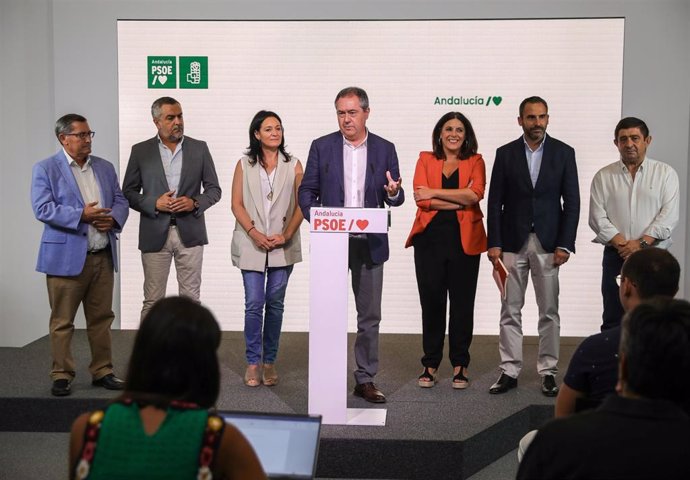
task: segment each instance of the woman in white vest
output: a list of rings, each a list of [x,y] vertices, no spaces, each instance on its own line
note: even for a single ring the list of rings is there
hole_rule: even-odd
[[[279,343],[287,284],[294,264],[302,260],[299,228],[303,218],[297,203],[297,190],[303,175],[303,168],[300,161],[286,152],[281,119],[276,113],[262,110],[255,115],[249,127],[249,146],[245,156],[239,160],[235,169],[232,187],[232,210],[236,220],[231,249],[233,265],[241,269],[245,292],[245,334],[247,367],[244,379],[246,386],[256,387],[263,383],[268,386],[276,385],[278,378],[275,364]]]

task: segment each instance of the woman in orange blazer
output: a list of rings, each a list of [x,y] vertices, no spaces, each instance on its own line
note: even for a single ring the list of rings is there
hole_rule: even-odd
[[[477,153],[478,143],[470,121],[460,112],[448,112],[438,121],[432,133],[433,152],[421,152],[417,163],[413,182],[414,196],[418,209],[406,246],[414,246],[415,267],[422,312],[424,354],[421,361],[424,369],[418,380],[419,387],[432,387],[437,381],[437,372],[442,359],[446,325],[446,301],[450,300],[449,325],[449,356],[454,369],[452,388],[463,389],[469,386],[467,370],[470,361],[469,348],[472,339],[474,307],[480,257],[487,249],[487,240],[479,204],[484,195],[486,180],[485,166],[482,156]]]

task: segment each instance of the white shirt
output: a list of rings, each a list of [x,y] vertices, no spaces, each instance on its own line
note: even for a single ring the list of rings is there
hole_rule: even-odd
[[[634,179],[622,161],[615,162],[599,170],[592,180],[590,195],[589,225],[596,234],[592,242],[606,244],[619,232],[626,240],[638,239],[645,235],[651,236],[659,241],[654,245],[665,249],[671,245],[671,234],[679,220],[679,182],[677,174],[671,166],[646,157],[638,169]]]
[[[366,174],[368,133],[362,143],[356,147],[349,142],[343,137],[343,156],[344,178],[344,207],[351,207],[360,208],[364,207],[364,195]]]
[[[544,141],[546,137],[544,137],[538,147],[534,150],[532,150],[523,135],[523,140],[525,147],[525,152],[527,160],[528,167],[533,187],[537,184],[538,177],[542,162],[544,147]]]
[[[184,140],[184,137],[176,144],[174,152],[169,149],[158,136],[158,142],[159,150],[169,190],[175,190],[174,198],[178,196],[178,189],[181,176],[181,172],[183,159],[182,145]]]
[[[269,175],[263,167],[260,167],[259,176],[260,176],[263,208],[265,217],[265,222],[266,232],[270,231],[270,212],[273,201],[274,198],[269,199],[269,194],[274,191],[276,172],[281,159],[279,157],[276,166]]]
[[[85,205],[94,202],[98,202],[96,208],[103,208],[100,187],[93,171],[91,164],[91,156],[87,157],[83,167],[79,167],[78,163],[63,149],[66,159],[76,181]],[[88,242],[88,250],[91,251],[105,249],[108,245],[109,241],[107,233],[99,232],[93,225],[88,224],[87,236]]]

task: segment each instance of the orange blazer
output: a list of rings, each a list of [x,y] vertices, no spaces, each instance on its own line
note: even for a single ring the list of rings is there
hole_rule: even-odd
[[[456,211],[460,229],[462,246],[465,253],[469,255],[476,255],[487,251],[487,239],[483,221],[483,214],[478,203]],[[459,161],[459,188],[469,188],[474,191],[480,200],[484,197],[486,182],[485,164],[481,154],[476,154],[465,160]],[[442,189],[443,160],[436,158],[433,152],[422,151],[416,165],[413,183],[414,191],[419,186],[425,186],[435,189]],[[405,245],[406,248],[412,245],[412,238],[426,228],[438,211],[430,209],[431,200],[416,201],[418,208],[412,228]]]

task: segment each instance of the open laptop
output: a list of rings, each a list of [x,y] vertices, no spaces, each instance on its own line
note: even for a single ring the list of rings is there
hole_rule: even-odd
[[[293,414],[280,414],[218,411],[219,415],[242,432],[254,449],[266,473],[270,479],[311,479],[315,477],[321,422],[321,416]]]

